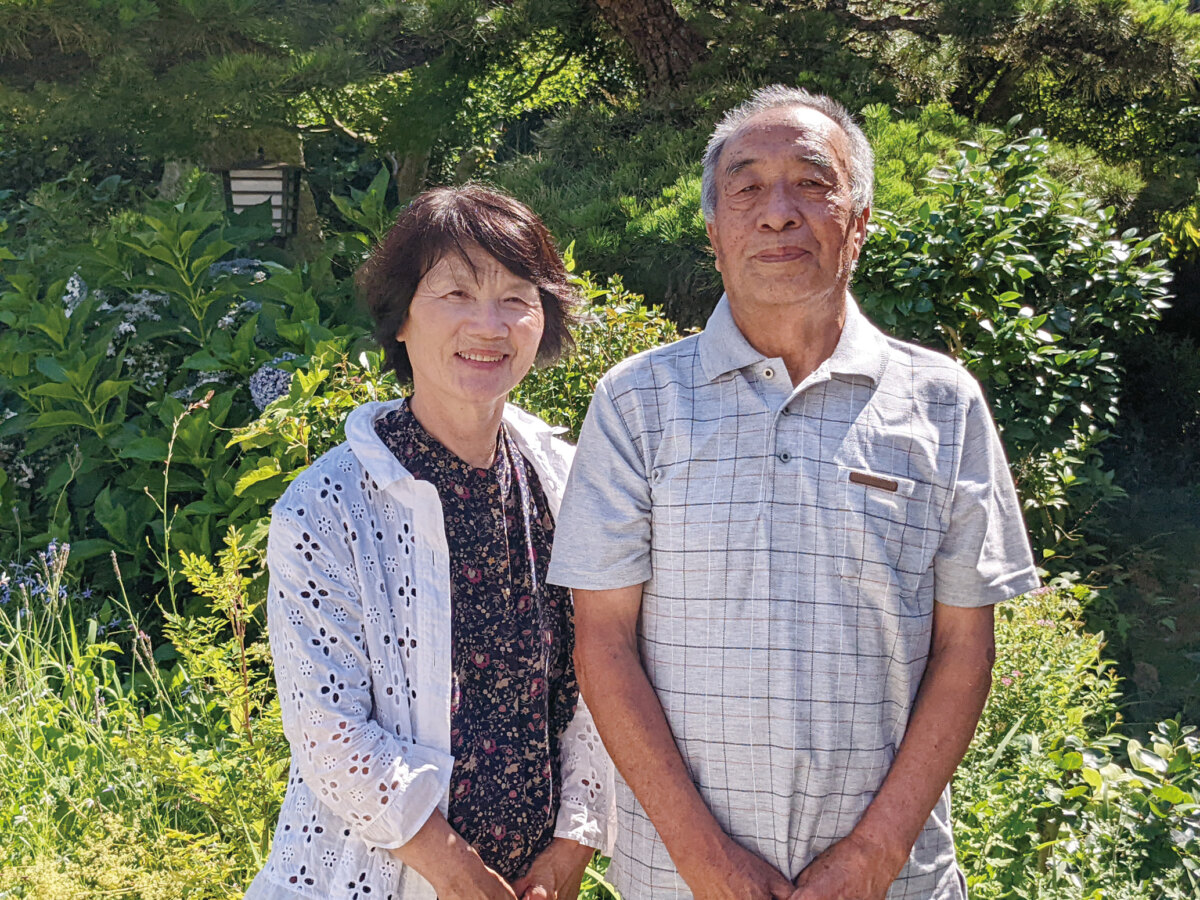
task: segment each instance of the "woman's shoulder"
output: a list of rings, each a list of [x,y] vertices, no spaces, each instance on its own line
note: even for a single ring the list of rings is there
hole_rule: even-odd
[[[575,448],[559,436],[566,433],[566,428],[551,425],[532,413],[510,403],[505,405],[504,416],[505,424],[510,428],[519,442],[529,448],[544,452],[556,463],[564,466],[569,469]]]
[[[344,501],[350,502],[351,496],[361,493],[361,487],[366,476],[365,470],[350,446],[349,442],[342,442],[320,456],[310,465],[296,475],[276,504],[275,509],[294,510],[305,506],[338,507]]]

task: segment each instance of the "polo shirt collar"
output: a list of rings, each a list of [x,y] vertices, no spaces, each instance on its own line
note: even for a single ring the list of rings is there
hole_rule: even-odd
[[[864,376],[877,384],[887,363],[887,339],[864,315],[851,294],[846,292],[846,319],[833,354],[821,366],[829,375]],[[699,356],[705,377],[710,381],[730,372],[764,361],[766,357],[748,342],[734,321],[727,296],[723,294],[699,337]]]

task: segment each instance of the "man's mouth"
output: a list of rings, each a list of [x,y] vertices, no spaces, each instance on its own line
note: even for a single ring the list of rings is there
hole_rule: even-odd
[[[507,354],[497,353],[485,353],[477,351],[459,351],[456,355],[468,361],[484,363],[493,363],[498,362],[504,359]]]
[[[755,254],[754,258],[760,261],[769,263],[793,261],[809,254],[807,250],[797,246],[786,246],[760,251]]]

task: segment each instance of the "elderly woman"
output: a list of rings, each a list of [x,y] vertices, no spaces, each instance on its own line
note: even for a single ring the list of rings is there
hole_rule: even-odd
[[[575,295],[546,228],[527,207],[488,188],[469,186],[432,190],[414,200],[358,275],[390,367],[413,387],[408,399],[360,406],[346,419],[346,442],[322,456],[295,480],[273,510],[269,544],[269,626],[285,731],[293,750],[290,778],[270,858],[246,895],[250,900],[573,899],[591,854],[611,839],[612,769],[577,690],[572,659],[573,619],[570,593],[545,582],[555,521],[571,450],[543,422],[504,402],[535,361],[553,361],[570,341],[568,324]]]

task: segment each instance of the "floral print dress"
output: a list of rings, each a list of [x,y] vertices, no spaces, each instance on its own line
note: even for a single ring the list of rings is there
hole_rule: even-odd
[[[415,477],[432,483],[440,495],[450,556],[452,624],[451,752],[454,758],[448,822],[478,851],[485,863],[510,881],[520,876],[553,838],[561,785],[558,766],[560,737],[575,713],[578,691],[572,659],[574,636],[573,612],[568,590],[545,583],[555,525],[537,476],[501,426],[495,459],[489,470],[470,466],[425,431],[406,404],[376,422],[377,435]]]

